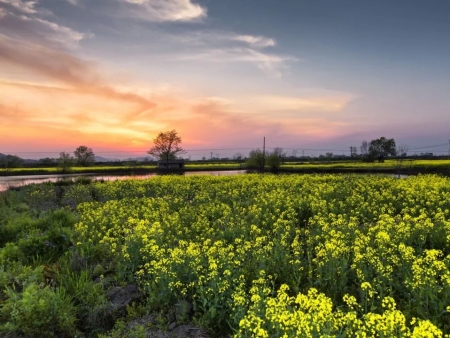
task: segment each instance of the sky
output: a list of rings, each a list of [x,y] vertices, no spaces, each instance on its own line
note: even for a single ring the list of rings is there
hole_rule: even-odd
[[[302,152],[306,155],[329,152],[348,155],[350,146],[359,146],[363,140],[370,140],[384,136],[409,147],[410,153],[431,152],[443,154],[448,152],[450,135],[450,19],[450,0],[383,0],[371,1],[349,0],[15,0],[0,0],[0,152],[27,158],[57,157],[60,151],[72,152],[79,144],[91,147],[97,155],[112,158],[144,156],[159,132],[175,129],[183,140],[183,146],[194,159],[213,153],[223,157],[239,152],[246,155],[251,148],[261,148],[265,136],[267,148],[282,147],[286,153]]]

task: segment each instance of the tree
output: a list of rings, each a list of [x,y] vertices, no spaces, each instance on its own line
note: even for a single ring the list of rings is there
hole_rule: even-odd
[[[397,147],[396,152],[397,157],[396,155],[397,164],[396,166],[398,170],[401,170],[403,166],[403,163],[407,156],[407,153],[409,149],[409,146],[405,144],[401,144]]]
[[[278,156],[280,159],[280,165],[286,158],[286,152],[283,152],[283,148],[279,147],[275,147],[277,148],[274,148],[272,153],[271,154]]]
[[[22,166],[23,162],[23,161],[20,157],[13,155],[2,155],[4,156],[0,156],[0,167],[1,167],[6,171],[8,171],[13,168],[18,168]]]
[[[409,146],[405,144],[400,144],[396,149],[396,154],[398,158],[405,158],[407,155],[408,149],[409,151]]]
[[[372,158],[377,158],[379,162],[384,162],[384,158],[390,155],[395,157],[396,153],[396,147],[395,140],[393,139],[387,139],[384,137],[380,137],[382,138],[376,139],[371,141],[369,145],[369,153]]]
[[[246,163],[249,168],[253,169],[257,169],[262,172],[264,170],[265,160],[264,155],[262,150],[258,149],[250,150],[249,157]]]
[[[243,157],[242,153],[238,152],[233,155],[233,160],[234,160],[238,163],[241,168],[242,166],[242,162],[243,164],[245,160],[244,159],[244,155]]]
[[[278,171],[281,165],[282,157],[282,148],[274,148],[273,152],[264,154],[260,149],[255,149],[250,151],[249,156],[246,163],[249,168],[253,169],[257,169],[261,172],[263,172],[266,165],[269,167],[270,171],[274,172]]]
[[[79,146],[74,152],[75,157],[77,164],[81,165],[82,166],[87,166],[91,165],[95,163],[95,155],[92,150],[93,149],[86,147],[88,146]]]
[[[365,156],[366,158],[369,154],[369,145],[367,141],[365,140],[363,140],[360,147],[360,152],[363,157]]]
[[[233,155],[233,159],[238,162],[240,162],[243,158],[243,157],[242,153],[238,152]]]
[[[75,160],[70,154],[65,152],[61,152],[58,161],[58,166],[62,169],[60,170],[64,173],[70,172],[70,168],[72,167],[75,162]]]
[[[162,161],[166,161],[167,168],[169,168],[168,162],[171,160],[177,159],[177,155],[187,153],[180,145],[182,141],[180,137],[175,130],[171,130],[173,131],[160,132],[157,137],[153,141],[153,147],[147,153],[151,155]]]
[[[267,161],[266,161],[270,171],[272,172],[276,172],[280,169],[282,162],[283,155],[283,151],[282,148],[274,148],[273,152],[268,154],[267,159]]]
[[[351,146],[350,149],[350,154],[351,158],[356,158],[358,156],[357,151],[357,147],[355,146]]]
[[[53,166],[58,162],[53,158],[46,157],[48,158],[43,158],[39,159],[39,163],[46,166],[52,166],[53,164]]]

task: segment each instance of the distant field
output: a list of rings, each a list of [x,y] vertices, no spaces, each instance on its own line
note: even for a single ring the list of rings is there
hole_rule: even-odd
[[[413,160],[407,159],[400,164],[395,160],[387,160],[383,163],[367,163],[358,161],[352,162],[341,161],[321,162],[287,162],[281,165],[281,170],[300,172],[307,172],[322,171],[337,172],[342,171],[346,172],[359,171],[387,172],[400,169],[407,172],[445,172],[450,171],[450,159],[434,160]],[[130,174],[138,172],[149,172],[157,170],[156,165],[139,165],[135,166],[125,165],[122,166],[118,165],[106,165],[104,166],[80,167],[72,167],[69,173],[119,173]],[[246,169],[245,164],[227,162],[229,163],[187,163],[185,166],[186,170],[231,170]],[[45,168],[35,167],[17,168],[6,170],[0,168],[0,175],[22,175],[45,174],[52,174],[61,173],[61,169],[56,167]]]
[[[76,173],[93,172],[112,171],[116,170],[123,171],[132,170],[137,168],[142,169],[147,169],[151,170],[156,169],[156,165],[146,165],[144,166],[138,166],[140,167],[132,166],[102,166],[80,167],[74,167],[70,168],[70,171]],[[40,172],[57,173],[61,172],[61,168],[55,167],[44,168],[40,167],[29,167],[25,168],[14,168],[7,171],[12,173],[33,172],[39,171]]]
[[[212,164],[206,163],[188,163],[190,164],[186,164],[186,168],[189,169],[200,169],[198,168],[205,169],[216,169],[216,168],[220,169],[239,168],[244,166],[244,164],[241,165],[237,163],[210,163]]]
[[[377,169],[377,168],[384,169],[394,169],[399,167],[400,163],[395,160],[387,160],[382,163],[375,162],[371,163],[361,162],[342,162],[344,161],[327,163],[323,162],[307,162],[303,163],[289,162],[282,165],[282,168],[293,168],[297,169],[302,168],[328,168],[355,169],[359,168],[372,169],[372,168]],[[401,168],[435,168],[450,167],[450,160],[446,159],[438,160],[415,160],[405,159],[401,164]]]
[[[157,169],[157,165],[143,165],[133,166],[125,165],[121,166],[115,165],[116,166],[110,165],[111,166],[104,165],[106,166],[73,167],[69,169],[71,173],[87,173],[118,172],[125,172],[144,171],[148,170],[151,171]],[[61,172],[61,168],[55,167],[29,167],[25,168],[16,168],[5,170],[0,169],[0,172],[7,173],[11,175],[28,174],[55,174]],[[188,163],[185,167],[190,170],[194,169],[196,170],[237,169],[241,168],[240,164],[234,163]]]

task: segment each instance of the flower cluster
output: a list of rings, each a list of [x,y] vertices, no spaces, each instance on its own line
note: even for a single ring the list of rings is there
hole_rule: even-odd
[[[433,176],[420,176],[403,179],[380,176],[330,175],[273,176],[244,175],[237,177],[162,177],[144,181],[121,181],[96,185],[92,188],[98,201],[88,201],[78,206],[80,221],[75,227],[76,249],[85,257],[114,263],[119,275],[138,282],[153,305],[174,304],[182,299],[191,301],[197,322],[213,330],[234,332],[237,337],[314,337],[325,336],[388,337],[395,336],[414,337],[442,336],[442,332],[450,332],[450,196],[450,179]]]

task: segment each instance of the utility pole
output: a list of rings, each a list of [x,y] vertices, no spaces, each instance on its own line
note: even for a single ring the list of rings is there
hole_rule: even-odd
[[[212,163],[213,156],[213,152],[209,153],[212,155],[210,155],[211,157],[211,161]]]
[[[265,136],[263,139],[263,162],[262,169],[264,172],[265,164]]]

